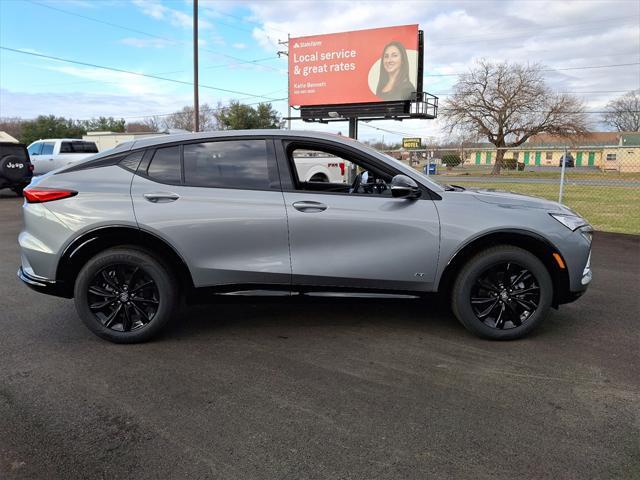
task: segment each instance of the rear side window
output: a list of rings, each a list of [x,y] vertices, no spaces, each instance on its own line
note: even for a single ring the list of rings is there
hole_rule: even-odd
[[[23,145],[19,144],[8,144],[0,144],[0,158],[9,155],[13,155],[18,157],[23,160],[27,160],[27,157],[25,155],[25,149]]]
[[[60,153],[98,153],[97,145],[93,142],[79,141],[74,141],[72,142],[62,142],[61,147]]]
[[[266,140],[230,140],[189,144],[183,146],[185,184],[193,186],[227,188],[268,189],[277,183],[277,172],[273,172],[269,167]]]
[[[147,169],[147,175],[153,179],[165,183],[181,183],[181,173],[180,150],[180,146],[174,146],[172,147],[160,148],[156,150],[154,155]]]
[[[119,160],[119,165],[133,172],[136,171],[144,155],[145,151],[137,151],[130,154],[120,161]]]
[[[52,142],[44,142],[42,145],[41,155],[52,155],[54,150],[54,145],[56,145]]]
[[[32,145],[28,148],[29,155],[40,155],[41,153],[42,148],[43,144],[40,142]]]

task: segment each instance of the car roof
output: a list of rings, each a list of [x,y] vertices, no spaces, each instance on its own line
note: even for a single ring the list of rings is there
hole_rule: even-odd
[[[184,133],[147,137],[127,142],[132,144],[131,149],[141,148],[183,141],[228,138],[253,136],[260,137],[293,137],[321,139],[335,141],[342,143],[349,143],[354,141],[348,137],[329,133],[306,130],[255,129],[251,130],[228,130],[207,132],[189,133]]]
[[[44,142],[66,141],[79,142],[77,141],[95,143],[94,141],[90,140],[84,140],[81,138],[49,138],[45,139],[39,139],[31,143]]]

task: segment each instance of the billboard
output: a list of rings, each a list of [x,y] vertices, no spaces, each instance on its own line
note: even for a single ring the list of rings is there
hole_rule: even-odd
[[[340,33],[293,38],[289,42],[289,105],[296,106],[329,105],[410,100],[417,89],[420,56],[417,24]]]

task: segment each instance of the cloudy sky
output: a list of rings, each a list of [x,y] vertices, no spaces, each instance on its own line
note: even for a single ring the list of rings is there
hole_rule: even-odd
[[[425,33],[425,90],[445,100],[459,73],[467,71],[477,58],[546,64],[548,83],[558,91],[570,92],[585,99],[590,111],[598,112],[611,99],[640,86],[640,1],[442,1],[318,1],[306,0],[239,2],[200,0],[200,102],[214,105],[236,99],[249,103],[271,100],[277,110],[286,114],[287,78],[287,59],[276,56],[288,34],[299,36],[417,23]],[[0,116],[31,118],[43,113],[83,119],[104,115],[135,121],[143,116],[167,114],[192,102],[192,19],[192,2],[187,0],[0,0]],[[413,121],[398,122],[386,121],[360,126],[360,138],[394,140],[401,136],[443,136],[439,121]],[[294,127],[346,132],[344,123],[321,126],[294,122]],[[71,63],[28,54],[24,52],[79,62]],[[598,129],[599,114],[592,114],[594,128]],[[126,72],[134,72],[170,80],[134,75]],[[114,68],[121,71],[105,70],[98,66]]]

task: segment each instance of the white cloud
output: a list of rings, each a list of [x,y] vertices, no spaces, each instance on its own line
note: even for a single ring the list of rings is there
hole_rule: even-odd
[[[239,42],[237,43],[233,43],[232,46],[233,48],[240,49],[245,49],[249,47],[244,43]]]
[[[80,93],[57,93],[53,92],[41,93],[30,93],[0,89],[0,102],[3,116],[19,116],[23,118],[33,118],[39,115],[46,115],[50,114],[78,119],[86,119],[99,116],[130,117],[134,120],[140,115],[167,113],[177,110],[190,103],[190,96],[162,95],[135,95]]]
[[[49,69],[72,76],[86,79],[97,82],[103,82],[110,87],[111,90],[140,95],[153,94],[159,91],[169,93],[175,88],[166,82],[123,72],[116,72],[98,68],[67,66],[53,66],[47,68]]]
[[[193,17],[185,12],[165,6],[163,3],[158,0],[133,0],[133,3],[146,15],[157,20],[168,21],[171,25],[184,28],[193,28]],[[199,29],[207,29],[211,27],[211,23],[206,20],[199,17],[198,25]]]
[[[176,42],[171,40],[167,40],[160,38],[125,38],[121,40],[120,39],[120,43],[138,48],[158,48],[156,49],[164,48],[170,46],[176,45]]]

